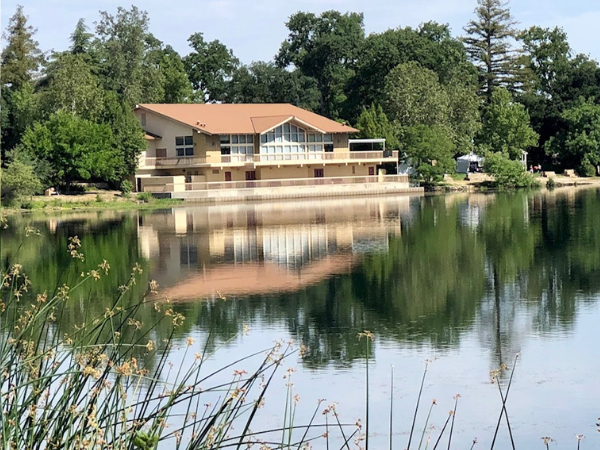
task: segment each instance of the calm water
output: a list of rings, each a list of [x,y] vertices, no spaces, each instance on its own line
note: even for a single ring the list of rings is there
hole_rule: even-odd
[[[417,428],[417,443],[431,399],[438,399],[431,420],[438,431],[454,404],[453,395],[460,393],[452,448],[468,448],[477,436],[477,448],[489,447],[501,406],[498,388],[489,382],[489,372],[520,354],[507,407],[518,449],[543,448],[541,436],[551,436],[554,448],[576,448],[575,434],[586,434],[582,449],[600,447],[595,421],[600,414],[599,378],[600,368],[600,190],[584,189],[541,194],[485,195],[455,195],[432,197],[393,197],[185,208],[155,212],[123,213],[110,211],[12,217],[1,238],[2,267],[19,260],[39,290],[68,283],[80,274],[83,266],[70,258],[66,250],[68,236],[80,236],[87,262],[110,261],[112,274],[72,300],[72,310],[56,325],[66,330],[93,314],[101,314],[111,302],[115,286],[124,282],[136,261],[144,267],[144,277],[158,280],[161,290],[188,319],[177,335],[181,345],[189,335],[217,351],[211,362],[215,368],[282,339],[306,344],[308,351],[303,357],[287,361],[286,367],[294,367],[294,391],[301,395],[297,423],[309,418],[318,398],[337,403],[342,421],[351,422],[364,415],[365,345],[356,335],[366,329],[376,335],[370,353],[372,448],[386,448],[388,441],[391,365],[394,369],[394,448],[405,448],[425,359],[430,361]],[[277,379],[261,420],[266,426],[281,424],[285,380]],[[500,429],[498,449],[510,446],[505,425]],[[26,225],[40,229],[40,236],[25,238]],[[182,348],[176,347],[171,358],[176,363],[184,359]]]

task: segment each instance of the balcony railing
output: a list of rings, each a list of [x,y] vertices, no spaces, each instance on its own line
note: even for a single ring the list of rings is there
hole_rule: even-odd
[[[219,182],[201,182],[185,183],[185,191],[200,191],[230,189],[267,188],[286,187],[309,186],[338,185],[363,183],[404,183],[409,187],[409,179],[408,175],[374,175],[370,176],[341,177],[325,178],[306,178],[267,180]],[[171,192],[175,190],[175,184],[169,183],[164,185],[148,186],[144,189],[151,192]]]
[[[208,166],[222,164],[241,164],[256,163],[260,164],[279,163],[302,163],[318,161],[325,162],[361,161],[394,162],[398,160],[398,151],[354,151],[350,152],[318,152],[296,153],[260,154],[234,155],[220,155],[220,158],[210,159],[206,157],[189,156],[187,157],[148,157],[140,159],[140,168],[171,168]]]

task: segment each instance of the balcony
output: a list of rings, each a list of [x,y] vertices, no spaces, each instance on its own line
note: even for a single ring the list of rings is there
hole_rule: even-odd
[[[409,176],[401,174],[399,175],[385,175],[341,177],[319,178],[300,178],[265,180],[239,181],[223,182],[197,182],[181,184],[176,189],[176,185],[169,183],[162,185],[151,185],[146,187],[144,191],[156,193],[180,191],[207,191],[245,189],[270,188],[316,187],[338,185],[372,184],[379,185],[392,183],[405,185],[406,189],[416,187],[410,184]]]
[[[148,157],[140,159],[140,169],[157,169],[226,166],[258,166],[281,165],[328,164],[345,164],[361,162],[366,163],[382,163],[387,162],[394,163],[398,161],[398,151],[365,151],[331,152],[283,153],[273,154],[219,155],[215,158],[193,156],[183,157]]]

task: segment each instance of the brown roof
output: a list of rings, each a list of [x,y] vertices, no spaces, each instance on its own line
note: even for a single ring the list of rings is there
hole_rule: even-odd
[[[263,133],[284,122],[294,121],[325,133],[353,133],[359,131],[354,128],[334,121],[290,104],[139,104],[136,108],[146,110],[172,119],[209,134],[248,134]]]

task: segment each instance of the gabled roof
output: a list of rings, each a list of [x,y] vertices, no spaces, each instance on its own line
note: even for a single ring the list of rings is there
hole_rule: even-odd
[[[283,123],[294,122],[322,133],[353,133],[359,131],[354,128],[334,121],[290,104],[139,104],[136,109],[150,111],[187,125],[195,129],[208,134],[261,134]]]

